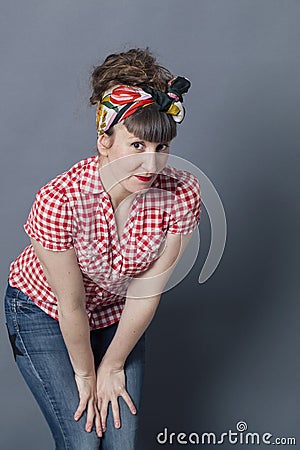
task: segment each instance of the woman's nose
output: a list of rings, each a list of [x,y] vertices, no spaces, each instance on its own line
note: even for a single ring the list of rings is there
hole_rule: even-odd
[[[143,159],[142,166],[144,171],[149,174],[151,173],[155,173],[157,169],[157,156],[156,152],[147,152],[143,155]]]

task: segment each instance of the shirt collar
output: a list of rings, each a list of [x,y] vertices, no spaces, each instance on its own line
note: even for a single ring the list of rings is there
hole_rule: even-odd
[[[94,194],[98,194],[104,192],[105,190],[102,184],[99,171],[99,155],[94,155],[90,157],[90,160],[83,171],[82,176],[80,182],[80,188],[85,192]]]

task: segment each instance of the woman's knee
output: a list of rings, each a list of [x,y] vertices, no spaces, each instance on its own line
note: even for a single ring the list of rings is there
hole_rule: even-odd
[[[75,427],[73,423],[72,426],[65,430],[62,437],[57,441],[54,435],[53,435],[57,449],[62,450],[99,450],[100,446],[101,439],[97,435],[94,426],[91,432],[85,431],[86,417],[82,416],[82,421],[75,422]]]

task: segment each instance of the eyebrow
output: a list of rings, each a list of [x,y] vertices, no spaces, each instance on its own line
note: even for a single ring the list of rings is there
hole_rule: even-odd
[[[145,145],[145,142],[149,142],[136,137],[133,137],[128,139],[128,142],[130,145],[135,142],[141,143],[141,144]],[[167,141],[163,142],[154,143],[156,144],[156,148],[162,145],[167,146],[165,147],[170,148],[170,141]]]
[[[134,137],[129,137],[129,140],[139,140],[140,142],[144,142],[144,140],[139,138],[140,137],[132,136]]]
[[[145,143],[146,141],[137,137],[131,137],[133,138],[129,138],[129,140],[137,140],[141,143]],[[159,145],[170,145],[170,141],[163,141],[159,142],[154,143],[156,144]]]

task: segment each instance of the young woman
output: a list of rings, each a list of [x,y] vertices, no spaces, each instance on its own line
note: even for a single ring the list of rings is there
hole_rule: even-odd
[[[37,194],[24,228],[32,243],[11,263],[5,299],[6,324],[16,363],[45,416],[55,440],[56,449],[88,450],[130,450],[135,449],[145,362],[145,332],[154,315],[165,285],[199,221],[201,208],[199,183],[192,174],[167,165],[170,143],[176,135],[176,125],[184,119],[183,96],[191,84],[185,77],[175,77],[166,69],[160,66],[149,51],[136,48],[124,53],[108,55],[104,63],[93,70],[91,104],[96,104],[97,154],[80,161],[42,187]]]

